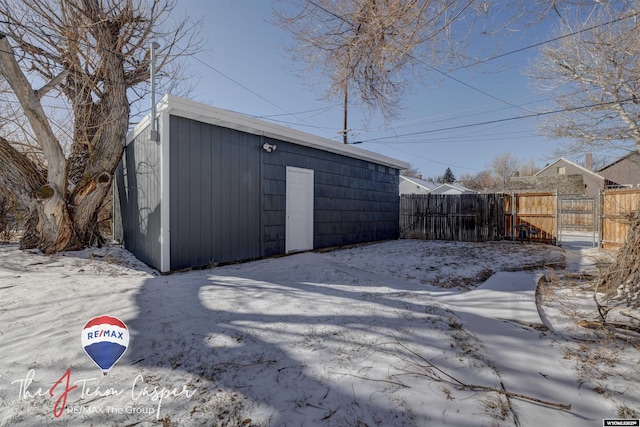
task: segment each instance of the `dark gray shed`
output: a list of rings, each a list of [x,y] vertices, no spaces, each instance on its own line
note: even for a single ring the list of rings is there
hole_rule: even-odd
[[[142,121],[128,137],[124,155],[116,174],[115,237],[138,258],[163,272],[313,249],[397,238],[399,233],[399,171],[409,167],[405,162],[228,111],[168,95],[159,104],[157,117],[159,141],[150,140],[149,118]]]

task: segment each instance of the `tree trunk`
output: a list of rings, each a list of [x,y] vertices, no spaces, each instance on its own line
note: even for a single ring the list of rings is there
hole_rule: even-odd
[[[12,148],[5,139],[2,153],[6,163],[12,166],[9,172],[0,172],[6,182],[6,187],[17,197],[27,219],[25,233],[21,243],[22,248],[36,247],[47,253],[79,249],[103,240],[98,230],[97,215],[111,183],[113,174],[121,157],[129,119],[129,102],[127,96],[127,87],[122,57],[113,46],[118,46],[119,31],[114,31],[113,22],[105,21],[96,3],[84,2],[85,12],[96,24],[90,28],[100,48],[103,85],[97,101],[88,90],[78,92],[78,87],[84,86],[76,79],[83,74],[81,69],[75,74],[66,71],[40,91],[33,90],[17,62],[6,36],[0,38],[0,75],[6,79],[18,99],[33,130],[47,162],[46,181],[32,161]],[[54,82],[62,85],[73,105],[74,119],[76,123],[70,157],[67,161],[40,102],[42,94],[54,86]]]
[[[51,253],[68,248],[74,237],[74,231],[66,202],[59,188],[54,184],[47,183],[44,177],[46,172],[40,171],[34,162],[11,146],[7,140],[0,137],[0,156],[3,160],[3,166],[0,170],[0,182],[15,198],[18,209],[25,220],[25,228],[21,242],[22,249],[37,247],[46,253]]]
[[[75,235],[71,219],[68,211],[66,202],[59,188],[52,184],[44,184],[36,193],[38,220],[36,230],[40,238],[38,242],[37,247],[47,254],[56,252],[67,249],[75,249]],[[26,246],[24,240],[20,246]]]
[[[0,137],[0,157],[4,166],[0,170],[0,185],[8,190],[14,197],[21,216],[25,218],[24,231],[20,245],[22,249],[39,248],[45,253],[52,253],[64,250],[72,250],[89,246],[102,239],[97,227],[97,214],[113,180],[111,173],[103,172],[88,180],[74,192],[69,201],[65,199],[57,186],[46,182],[44,176],[46,172],[40,171],[34,162],[18,151],[5,139]],[[109,162],[116,165],[120,157],[114,154]],[[115,153],[121,152],[121,144],[116,144]]]

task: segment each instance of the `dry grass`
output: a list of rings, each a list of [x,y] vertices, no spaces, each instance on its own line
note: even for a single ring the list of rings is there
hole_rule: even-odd
[[[637,392],[628,384],[636,384],[640,379],[640,369],[638,369],[640,336],[632,331],[623,331],[605,324],[600,327],[594,327],[599,317],[594,295],[597,289],[595,285],[602,273],[611,262],[610,252],[597,253],[590,261],[594,268],[589,271],[578,273],[547,271],[544,280],[540,281],[537,291],[537,300],[543,313],[553,312],[554,325],[550,325],[563,339],[560,344],[564,347],[563,357],[573,362],[573,366],[582,387],[590,389],[615,405],[620,418],[636,418],[640,409],[628,403],[637,399]],[[621,319],[621,312],[613,310],[608,313],[612,321]],[[592,327],[587,329],[579,325],[588,324]]]
[[[506,420],[510,413],[510,408],[508,398],[495,392],[487,392],[480,400],[480,401],[484,408],[486,413],[494,418],[502,421]]]

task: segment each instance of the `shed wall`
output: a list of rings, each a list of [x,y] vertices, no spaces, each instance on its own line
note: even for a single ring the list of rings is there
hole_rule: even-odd
[[[268,256],[285,253],[286,195],[286,167],[291,166],[314,170],[314,249],[319,248],[398,238],[399,217],[398,170],[362,160],[268,138],[264,138],[264,142],[277,145],[277,150],[271,153],[263,153],[263,218],[263,255]]]
[[[122,242],[126,248],[142,261],[156,268],[160,268],[161,258],[160,189],[160,143],[151,141],[149,129],[145,129],[125,147],[122,160],[116,171],[114,196],[116,207],[114,214],[114,237]]]
[[[261,137],[172,115],[170,119],[170,196],[171,270],[258,257],[262,254],[260,243],[260,216],[261,208],[260,173]]]
[[[291,166],[314,170],[314,248],[318,248],[397,238],[399,233],[398,169],[362,160],[181,117],[169,115],[169,196],[170,270],[174,270],[285,253],[286,213],[286,167]],[[160,218],[161,180],[161,144],[150,141],[148,128],[128,144],[116,175],[117,206],[120,218],[118,231],[126,247],[140,259],[155,268],[160,268],[162,239]],[[265,142],[276,145],[277,149],[269,154],[261,148]],[[161,139],[166,143],[167,134]]]

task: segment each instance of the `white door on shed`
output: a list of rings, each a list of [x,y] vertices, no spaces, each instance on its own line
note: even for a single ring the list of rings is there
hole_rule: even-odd
[[[285,248],[286,252],[300,251],[313,249],[313,220],[314,198],[314,171],[309,169],[304,169],[287,166],[286,173],[286,213]]]

